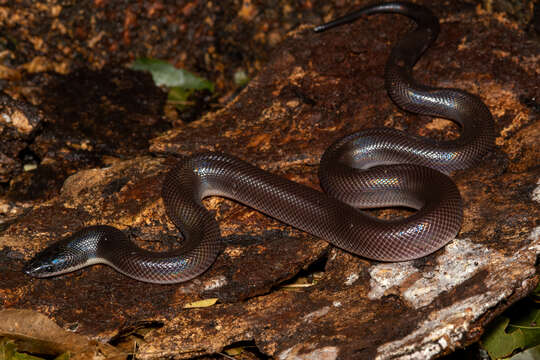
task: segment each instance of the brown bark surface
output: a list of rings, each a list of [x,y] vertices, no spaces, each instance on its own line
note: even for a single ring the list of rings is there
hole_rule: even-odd
[[[51,242],[90,224],[109,224],[125,230],[135,242],[148,249],[166,250],[176,246],[179,234],[166,217],[159,194],[162,176],[178,157],[205,150],[227,152],[294,181],[318,188],[317,167],[322,152],[336,139],[361,129],[386,126],[437,139],[457,137],[460,129],[446,121],[405,113],[393,104],[384,90],[383,71],[392,44],[412,26],[408,19],[395,15],[373,16],[322,34],[313,34],[310,24],[297,27],[286,36],[280,28],[278,45],[263,44],[274,51],[256,77],[231,102],[193,122],[181,122],[182,115],[163,114],[164,94],[153,86],[149,76],[114,66],[70,71],[77,58],[67,51],[66,75],[39,73],[10,79],[0,104],[4,129],[35,157],[36,169],[24,171],[25,159],[9,154],[15,160],[0,175],[10,177],[3,190],[0,241],[0,303],[3,308],[36,310],[53,318],[61,327],[96,340],[122,346],[138,335],[137,359],[187,358],[219,352],[231,344],[255,344],[262,353],[279,358],[431,358],[477,341],[488,321],[531,290],[537,282],[536,258],[540,250],[539,113],[540,47],[538,35],[505,18],[460,2],[450,7],[425,2],[441,17],[441,35],[415,67],[417,81],[436,86],[461,88],[480,96],[492,111],[496,125],[498,147],[476,167],[453,174],[464,201],[464,225],[455,240],[436,253],[418,260],[399,263],[380,263],[358,258],[229,200],[210,198],[204,204],[216,214],[224,239],[224,249],[214,265],[198,279],[182,284],[162,286],[142,283],[127,278],[106,267],[96,266],[54,279],[32,280],[21,272],[23,262]],[[107,27],[103,27],[109,50],[96,39],[97,48],[73,49],[84,57],[96,56],[107,64],[126,61],[141,53],[135,40],[145,32],[129,31],[131,22],[146,13],[146,28],[163,26],[150,14],[158,10],[170,25],[171,8],[162,5],[124,15],[122,39],[113,38]],[[247,33],[255,39],[257,34],[271,35],[256,23],[258,5],[245,0],[232,14],[230,33],[254,26],[260,30]],[[59,25],[88,42],[98,30],[59,17]],[[179,47],[171,34],[145,55],[166,56],[166,49]],[[102,12],[118,21],[105,2],[95,1],[93,9],[99,21]],[[218,298],[213,306],[188,308],[195,301]],[[314,17],[313,3],[309,8],[291,24]],[[226,95],[217,104],[234,95],[231,85],[220,85]],[[306,285],[284,286],[299,276],[308,280]],[[128,52],[115,57],[119,44]],[[396,212],[382,211],[380,216],[393,216]],[[15,115],[22,127],[12,126]]]

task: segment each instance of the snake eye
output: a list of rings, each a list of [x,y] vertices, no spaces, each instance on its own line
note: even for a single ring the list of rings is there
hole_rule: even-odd
[[[53,244],[53,245],[45,249],[37,255],[25,265],[23,271],[30,276],[41,278],[64,273],[69,266],[69,259],[72,257],[69,250],[62,244]]]
[[[45,277],[54,272],[54,266],[51,264],[45,262],[40,259],[36,259],[29,262],[24,266],[23,271],[27,274],[34,277]]]

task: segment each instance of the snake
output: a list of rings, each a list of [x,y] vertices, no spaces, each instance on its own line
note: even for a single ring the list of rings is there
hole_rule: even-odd
[[[400,38],[393,47],[386,63],[384,78],[386,91],[397,106],[408,112],[448,119],[460,125],[460,135],[457,139],[441,141],[409,134],[392,128],[365,129],[337,140],[322,155],[318,171],[320,185],[324,192],[292,181],[261,169],[231,155],[217,152],[196,153],[180,160],[169,170],[164,179],[161,194],[167,215],[180,231],[183,239],[179,248],[165,252],[153,252],[138,247],[121,231],[111,226],[101,225],[87,227],[50,245],[25,264],[23,271],[32,276],[42,278],[68,273],[93,264],[106,264],[129,277],[145,282],[162,284],[179,283],[193,279],[211,267],[221,250],[223,242],[218,223],[202,203],[202,199],[211,196],[225,197],[245,205],[293,227],[327,241],[338,248],[367,259],[389,262],[413,260],[437,251],[458,235],[463,219],[463,205],[459,190],[449,175],[456,170],[472,167],[494,146],[494,125],[490,111],[479,97],[459,89],[431,87],[417,82],[412,75],[413,67],[425,51],[435,40],[439,32],[439,20],[427,7],[405,2],[391,2],[368,6],[314,28],[317,33],[345,24],[351,23],[365,15],[384,13],[401,14],[413,20],[416,26]],[[411,216],[385,219],[367,213],[364,209],[396,206],[415,209]]]

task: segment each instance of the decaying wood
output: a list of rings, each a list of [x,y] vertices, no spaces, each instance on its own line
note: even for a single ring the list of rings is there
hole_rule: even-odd
[[[460,88],[479,95],[492,111],[496,122],[497,148],[475,168],[452,174],[464,198],[464,223],[457,238],[439,252],[418,260],[399,263],[379,263],[356,257],[233,202],[215,197],[204,201],[220,221],[225,249],[208,272],[188,283],[163,286],[144,284],[127,278],[106,267],[98,266],[49,280],[32,280],[20,272],[23,262],[48,243],[90,224],[110,224],[121,228],[143,247],[162,251],[176,245],[178,232],[167,219],[159,195],[162,176],[178,157],[204,150],[228,152],[285,177],[317,188],[316,168],[323,150],[337,138],[360,129],[386,125],[437,139],[457,136],[458,128],[446,121],[403,113],[388,99],[383,84],[383,68],[392,43],[411,26],[407,19],[391,15],[373,17],[323,34],[314,35],[306,24],[293,31],[275,50],[268,64],[231,103],[187,125],[170,118],[174,128],[149,140],[151,155],[144,150],[125,152],[122,157],[99,154],[98,167],[85,166],[64,181],[61,191],[10,218],[0,237],[0,297],[3,308],[32,309],[48,315],[63,327],[95,340],[117,343],[135,329],[148,328],[137,350],[137,359],[188,358],[222,351],[225,346],[246,341],[254,342],[261,352],[280,359],[305,358],[426,358],[438,356],[477,341],[488,321],[529,292],[537,284],[536,258],[540,251],[540,183],[538,169],[540,129],[538,100],[540,96],[538,61],[540,45],[509,21],[474,9],[439,9],[442,20],[441,36],[416,67],[415,76],[421,83]],[[310,286],[290,288],[280,286],[316,262],[324,274]],[[150,106],[137,110],[139,130],[147,126],[143,119],[159,117],[159,108]],[[218,304],[201,308],[184,308],[188,303],[218,297]],[[41,145],[60,154],[60,147]],[[74,173],[72,167],[65,165],[65,173]],[[131,111],[127,105],[122,110],[127,117]],[[131,78],[120,70],[118,78]],[[66,164],[66,155],[56,162]],[[19,204],[12,197],[7,203]]]

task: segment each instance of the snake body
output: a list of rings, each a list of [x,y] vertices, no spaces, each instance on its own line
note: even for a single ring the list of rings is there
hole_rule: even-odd
[[[461,124],[462,134],[457,140],[441,142],[413,136],[388,128],[361,131],[339,140],[329,147],[322,158],[319,170],[320,183],[325,193],[280,177],[258,168],[230,155],[219,153],[201,153],[182,160],[167,175],[163,184],[162,195],[168,216],[181,231],[184,239],[180,249],[163,253],[150,252],[137,247],[121,231],[109,226],[91,226],[51,245],[26,265],[25,272],[36,277],[55,276],[97,263],[104,263],[137,280],[155,283],[175,283],[190,280],[209,268],[219,253],[221,246],[219,226],[200,201],[207,196],[220,196],[233,199],[283,222],[328,241],[337,247],[370,259],[385,261],[402,261],[421,257],[436,251],[456,236],[462,221],[462,205],[459,191],[447,174],[455,170],[470,167],[492,147],[494,141],[493,122],[490,112],[479,98],[462,90],[430,87],[416,83],[411,74],[416,61],[435,39],[439,30],[438,19],[425,7],[408,3],[394,2],[366,7],[337,20],[314,28],[318,32],[356,20],[360,16],[379,13],[398,13],[412,18],[417,24],[416,29],[407,34],[394,46],[385,70],[385,85],[392,100],[400,107],[411,112],[447,118]],[[405,206],[419,210],[409,217],[390,221],[370,216],[356,208],[374,208],[387,206]]]

